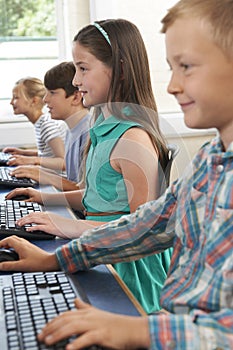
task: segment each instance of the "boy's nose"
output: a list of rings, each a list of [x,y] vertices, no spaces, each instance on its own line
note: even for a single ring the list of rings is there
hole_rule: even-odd
[[[183,91],[181,78],[176,74],[172,73],[167,89],[168,93],[170,94],[174,94],[181,93]]]
[[[45,93],[45,94],[43,98],[43,102],[46,103],[48,102],[48,93]]]

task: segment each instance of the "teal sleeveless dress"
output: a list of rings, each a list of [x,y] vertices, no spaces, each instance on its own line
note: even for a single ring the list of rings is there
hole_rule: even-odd
[[[87,212],[89,213],[86,219],[96,221],[103,221],[107,222],[118,218],[123,214],[117,214],[102,216],[93,216],[90,214],[100,212],[104,213],[117,212],[130,213],[126,188],[122,174],[115,171],[110,164],[110,155],[115,145],[121,136],[130,128],[141,125],[134,122],[120,120],[113,116],[104,119],[100,114],[93,128],[90,129],[91,146],[88,155],[86,163],[86,188],[83,200],[83,204]],[[147,313],[158,311],[160,308],[160,293],[167,275],[170,263],[171,253],[169,249],[162,253],[146,257],[136,261],[118,263],[113,265],[117,272]]]

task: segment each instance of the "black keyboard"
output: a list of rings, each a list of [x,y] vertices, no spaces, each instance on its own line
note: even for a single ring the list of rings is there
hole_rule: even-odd
[[[37,342],[37,335],[48,321],[52,320],[57,315],[68,310],[75,309],[74,300],[77,296],[88,303],[87,297],[77,279],[77,275],[70,275],[63,272],[48,272],[46,273],[41,272],[37,273],[15,273],[11,275],[0,275],[0,328],[1,332],[0,343],[0,350],[38,350],[55,349],[64,350],[66,345],[72,338],[60,342],[53,346],[46,347],[45,344]],[[88,350],[101,349],[93,346]]]
[[[10,175],[12,168],[2,167],[0,167],[0,186],[11,187],[11,188],[24,187],[34,187],[36,184],[36,182],[28,178],[17,178],[13,176]]]
[[[33,224],[22,226],[20,227],[16,225],[15,221],[33,212],[39,212],[43,211],[42,206],[37,203],[31,202],[8,200],[0,203],[0,240],[11,235],[16,235],[24,238],[30,240],[39,240],[37,239],[43,240],[54,239],[56,236],[40,231],[26,232],[26,228],[33,225]]]
[[[8,161],[11,156],[12,158],[12,155],[8,153],[0,152],[0,166],[6,166]]]

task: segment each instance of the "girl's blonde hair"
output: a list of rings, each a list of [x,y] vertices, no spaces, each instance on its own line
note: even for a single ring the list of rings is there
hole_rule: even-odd
[[[166,33],[167,29],[178,19],[185,17],[198,18],[208,25],[210,25],[213,41],[219,48],[223,50],[225,54],[231,58],[233,57],[233,27],[232,23],[233,19],[233,0],[181,0],[167,11],[168,12],[161,22],[162,26],[161,32]]]
[[[26,99],[30,99],[34,97],[38,97],[40,98],[39,103],[40,101],[42,107],[44,104],[43,97],[45,96],[46,90],[46,89],[43,83],[40,79],[33,77],[24,77],[26,78],[22,78],[15,83],[15,86],[21,86],[23,87],[22,92],[24,96]]]

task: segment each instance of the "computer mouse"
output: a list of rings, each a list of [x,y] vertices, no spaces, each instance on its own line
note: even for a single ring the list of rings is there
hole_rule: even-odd
[[[7,261],[15,261],[19,260],[19,257],[17,253],[13,249],[9,248],[0,248],[0,262]]]
[[[20,195],[16,195],[10,199],[12,200],[19,201],[23,201],[28,199],[29,197],[26,195],[22,195],[24,194]]]

